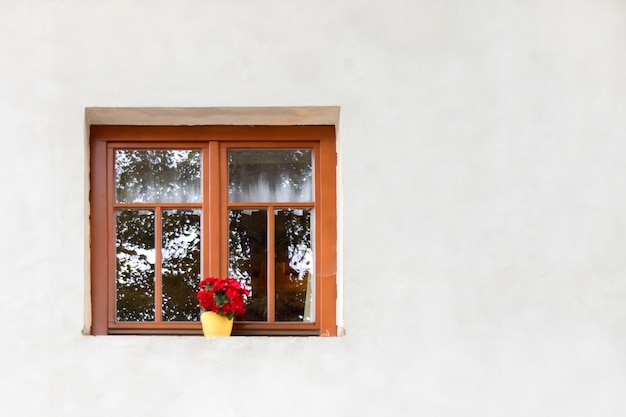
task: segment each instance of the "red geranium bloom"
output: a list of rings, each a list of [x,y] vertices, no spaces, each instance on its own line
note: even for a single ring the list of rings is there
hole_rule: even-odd
[[[245,300],[249,295],[249,290],[242,287],[238,280],[231,278],[224,278],[206,277],[200,283],[200,288],[197,294],[197,299],[201,308],[205,311],[211,311],[231,319],[236,316],[241,316],[245,314]]]

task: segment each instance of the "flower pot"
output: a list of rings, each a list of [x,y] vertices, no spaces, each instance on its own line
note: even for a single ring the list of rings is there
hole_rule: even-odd
[[[212,312],[203,312],[200,317],[203,331],[205,337],[230,336],[232,332],[233,323],[234,319],[229,319],[216,313]]]

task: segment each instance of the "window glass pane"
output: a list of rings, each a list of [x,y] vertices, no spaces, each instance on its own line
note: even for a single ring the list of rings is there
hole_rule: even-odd
[[[295,321],[310,322],[314,321],[313,313],[314,309],[314,289],[312,269],[314,263],[311,239],[311,210],[303,209],[275,210],[275,286],[276,290],[275,299],[275,317],[277,321]]]
[[[154,210],[116,210],[116,320],[121,321],[153,321],[155,317],[154,292],[155,274],[155,221]]]
[[[201,151],[185,150],[115,150],[115,186],[117,202],[201,202]]]
[[[200,227],[201,209],[190,209],[188,210],[163,210],[162,215],[162,308],[164,321],[197,321],[199,317],[199,307],[196,299],[197,287],[200,276],[200,242],[201,232]]]
[[[246,305],[246,313],[242,320],[249,321],[267,321],[267,210],[229,210],[229,277],[238,279],[244,287],[249,289],[251,293]]]
[[[229,150],[228,155],[229,189],[229,202],[310,202],[313,198],[313,184],[312,153],[310,149],[289,150]]]

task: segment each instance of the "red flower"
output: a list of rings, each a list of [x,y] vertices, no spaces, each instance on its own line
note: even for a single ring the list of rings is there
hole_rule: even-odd
[[[223,316],[230,318],[237,316],[241,316],[245,314],[245,300],[249,295],[249,290],[242,287],[238,280],[231,278],[223,278],[207,277],[200,281],[200,288],[197,294],[197,299],[201,308],[206,311],[212,311]]]

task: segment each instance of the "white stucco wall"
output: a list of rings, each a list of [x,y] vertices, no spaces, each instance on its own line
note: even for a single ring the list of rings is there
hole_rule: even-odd
[[[0,323],[0,416],[214,415],[227,416],[399,415],[450,416],[626,416],[626,127],[626,3],[620,0],[507,0],[268,1],[132,0],[84,1],[0,0],[0,112],[2,153],[0,193],[2,200]],[[87,258],[84,109],[90,106],[309,106],[341,105],[340,144],[343,304],[345,338],[234,338],[211,341],[198,337],[82,336]]]

